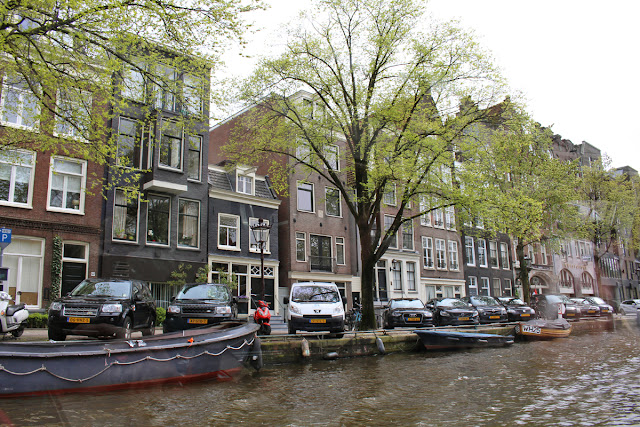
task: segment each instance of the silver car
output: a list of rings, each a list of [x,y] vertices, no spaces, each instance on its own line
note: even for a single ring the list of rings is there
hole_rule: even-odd
[[[640,309],[640,299],[632,299],[630,300],[626,300],[621,302],[619,309],[620,314],[636,314]]]

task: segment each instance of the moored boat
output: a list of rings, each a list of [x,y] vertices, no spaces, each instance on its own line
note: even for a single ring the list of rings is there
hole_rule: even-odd
[[[78,391],[98,391],[151,385],[169,382],[185,382],[211,378],[226,380],[242,369],[243,363],[253,359],[261,361],[260,340],[255,336],[258,326],[253,323],[232,322],[211,327],[146,337],[142,340],[120,340],[98,341],[91,340],[56,342],[26,342],[0,343],[0,397],[28,395],[54,394]]]
[[[572,328],[571,324],[562,318],[551,320],[536,319],[525,322],[518,322],[515,327],[516,335],[525,339],[539,340],[543,340],[566,337],[570,335]]]
[[[413,331],[420,337],[422,343],[427,350],[437,350],[485,347],[501,347],[513,344],[514,340],[514,336],[506,336],[494,334],[455,331],[433,330],[422,330],[418,329]]]

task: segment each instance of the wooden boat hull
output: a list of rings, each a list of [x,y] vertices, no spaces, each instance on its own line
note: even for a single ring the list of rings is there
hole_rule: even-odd
[[[571,333],[572,327],[567,321],[565,326],[563,323],[561,327],[559,322],[530,321],[528,322],[518,322],[515,327],[515,332],[518,337],[529,340],[547,340],[559,338],[567,338]]]
[[[413,330],[420,338],[422,343],[427,350],[448,350],[470,348],[501,347],[507,346],[513,344],[514,340],[513,336],[507,336],[491,334],[451,331],[429,330]]]
[[[233,373],[240,371],[250,355],[259,353],[259,341],[256,337],[257,325],[252,323],[239,324],[227,325],[160,335],[139,340],[81,341],[7,343],[0,344],[0,397],[62,393],[91,390],[95,391],[146,386],[169,382],[186,382],[210,378],[229,379]]]

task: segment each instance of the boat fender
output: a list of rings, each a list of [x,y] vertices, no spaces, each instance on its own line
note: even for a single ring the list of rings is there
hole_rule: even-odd
[[[306,358],[306,357],[310,357],[310,350],[308,340],[307,342],[306,338],[303,338],[301,342],[301,344],[302,356]]]
[[[376,344],[378,351],[382,354],[386,354],[386,352],[384,344],[381,338],[380,337],[376,337]]]
[[[263,356],[261,346],[261,340],[256,336],[251,346],[249,353],[249,362],[252,367],[258,372],[263,366]]]
[[[338,354],[337,352],[329,352],[324,355],[324,359],[327,360],[333,360],[337,359],[339,355]]]

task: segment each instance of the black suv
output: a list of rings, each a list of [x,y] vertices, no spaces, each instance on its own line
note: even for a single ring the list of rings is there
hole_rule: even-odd
[[[186,284],[172,300],[167,309],[166,318],[163,324],[163,333],[172,332],[219,323],[226,320],[237,319],[237,303],[226,284],[205,283],[207,284]]]
[[[154,334],[156,321],[156,305],[148,284],[139,280],[116,279],[86,279],[74,288],[69,294],[52,302],[48,312],[48,338],[57,341],[64,341],[67,335],[78,335],[96,337],[107,337],[115,335],[117,338],[130,339],[132,331],[139,330],[145,336]]]

